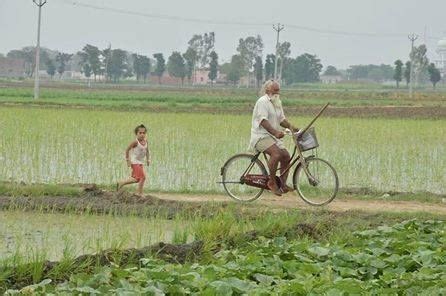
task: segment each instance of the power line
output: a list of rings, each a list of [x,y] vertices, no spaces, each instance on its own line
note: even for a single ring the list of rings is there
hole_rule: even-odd
[[[250,22],[230,21],[199,18],[189,18],[185,17],[161,14],[154,14],[110,7],[83,3],[75,0],[60,0],[70,5],[86,8],[102,11],[106,11],[133,16],[137,16],[154,19],[177,21],[204,24],[208,24],[230,26],[239,26],[262,27],[271,26],[271,23],[257,22]],[[352,32],[337,30],[323,29],[300,25],[294,24],[288,24],[284,24],[287,28],[316,33],[334,35],[352,37],[388,38],[406,38],[406,34],[400,33],[383,33],[361,32]],[[438,40],[439,38],[431,36],[426,39]]]
[[[215,20],[209,19],[189,18],[169,15],[144,13],[140,12],[123,9],[114,8],[110,7],[100,6],[73,1],[67,0],[62,0],[63,2],[71,4],[75,6],[83,7],[92,9],[96,10],[107,11],[123,14],[134,16],[138,16],[150,18],[154,19],[158,19],[178,21],[198,23],[212,24],[221,25],[261,26],[270,26],[270,23],[253,23],[247,22],[229,21]]]

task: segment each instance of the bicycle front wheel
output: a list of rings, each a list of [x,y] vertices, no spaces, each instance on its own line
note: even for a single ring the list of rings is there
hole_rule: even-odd
[[[299,196],[306,202],[311,205],[320,206],[328,204],[335,198],[338,191],[339,185],[338,177],[335,169],[325,160],[318,158],[311,157],[304,160],[308,169],[309,174],[308,176],[302,165],[297,166],[293,176],[293,182],[294,188]]]
[[[244,173],[249,174],[267,175],[267,171],[262,163],[259,159],[253,160],[254,155],[248,154],[238,154],[229,159],[222,168],[222,183],[225,190],[231,198],[241,202],[248,202],[256,200],[262,193],[265,189],[249,186],[247,185],[241,180]]]

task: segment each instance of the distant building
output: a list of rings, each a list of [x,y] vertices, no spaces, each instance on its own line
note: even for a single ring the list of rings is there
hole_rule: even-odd
[[[192,76],[192,80],[195,85],[205,85],[210,84],[211,80],[210,82],[209,75],[208,77],[210,71],[206,69],[200,69],[195,71]]]
[[[196,85],[209,85],[213,83],[221,83],[222,75],[218,71],[216,81],[212,82],[209,78],[209,69],[198,69],[193,73],[189,84]],[[180,85],[182,79],[171,76],[166,70],[159,79],[153,71],[149,77],[149,81],[154,84],[158,84],[160,80],[162,84],[169,85]],[[184,84],[188,84],[189,82],[188,78],[186,76],[184,79]]]
[[[75,79],[84,80],[88,79],[84,74],[79,71],[64,71],[62,75],[61,79]],[[90,79],[93,79],[93,75],[91,75]],[[58,74],[59,73],[55,74],[58,75]],[[98,77],[97,78],[98,80]]]
[[[88,78],[82,73],[78,71],[73,71],[67,70],[69,71],[64,71],[60,77],[60,74],[56,72],[53,77],[53,79],[58,80],[88,80]],[[39,73],[39,77],[42,79],[46,80],[50,80],[51,78],[49,74],[48,74],[46,70],[40,70]],[[102,78],[102,76],[97,76],[97,79]],[[93,79],[93,76],[91,76],[90,79]]]
[[[323,84],[335,84],[343,80],[343,77],[340,75],[320,75],[320,79]]]
[[[22,78],[26,76],[25,71],[25,61],[24,59],[20,59],[4,57],[0,57],[0,77],[18,78]]]

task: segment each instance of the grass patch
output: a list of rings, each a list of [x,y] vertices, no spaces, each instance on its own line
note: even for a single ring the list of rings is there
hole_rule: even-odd
[[[322,262],[323,256],[332,261],[330,254],[344,252],[340,249],[349,247],[350,251],[368,244],[367,240],[362,241],[365,235],[372,239],[377,227],[417,219],[418,222],[406,222],[395,228],[408,226],[415,227],[429,227],[429,220],[446,220],[444,215],[431,215],[427,217],[423,214],[392,213],[372,214],[356,211],[339,214],[322,210],[288,211],[278,213],[265,209],[254,212],[242,207],[228,207],[214,211],[214,216],[204,218],[178,215],[183,219],[189,219],[195,226],[192,232],[196,241],[204,241],[198,256],[188,257],[186,264],[169,263],[173,257],[165,257],[163,262],[147,253],[140,262],[140,256],[130,256],[127,250],[110,250],[106,252],[107,261],[99,260],[85,261],[67,256],[57,264],[52,264],[51,272],[45,271],[48,263],[36,257],[36,261],[30,264],[19,264],[14,267],[14,282],[19,283],[15,279],[20,279],[20,285],[11,285],[11,268],[3,269],[0,278],[0,286],[4,289],[21,287],[26,284],[38,284],[47,279],[53,280],[43,282],[42,286],[33,286],[36,292],[41,293],[51,291],[56,287],[61,289],[85,286],[98,290],[103,282],[96,282],[105,271],[114,280],[105,282],[117,288],[124,279],[135,276],[149,265],[152,271],[156,268],[162,274],[168,270],[174,274],[179,273],[197,272],[205,277],[204,269],[214,268],[225,270],[236,268],[242,270],[252,264],[266,264],[269,271],[265,274],[286,280],[291,279],[275,272],[274,262],[295,256],[310,256],[308,260],[321,259],[314,263]],[[230,275],[248,284],[253,278],[242,272],[245,276],[240,277],[236,274]],[[128,289],[135,289],[136,282],[132,281]],[[324,278],[317,271],[313,276]],[[198,278],[189,278],[190,283],[195,282]],[[294,262],[301,262],[302,257],[298,257]],[[390,232],[384,227],[384,236]],[[291,245],[296,245],[297,249],[289,249]],[[336,272],[342,279],[345,275]],[[64,284],[57,284],[61,281],[69,281]],[[411,233],[412,228],[404,228]],[[163,277],[156,280],[163,282]],[[228,275],[219,278],[224,280]],[[286,246],[287,251],[281,250]],[[365,248],[365,253],[370,252]],[[172,284],[177,284],[175,279]],[[154,286],[160,288],[165,286]],[[86,283],[87,278],[91,279]]]

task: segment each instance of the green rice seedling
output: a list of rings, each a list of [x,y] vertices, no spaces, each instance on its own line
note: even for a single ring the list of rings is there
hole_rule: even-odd
[[[127,176],[128,172],[123,155],[125,147],[133,138],[132,131],[135,125],[144,122],[149,126],[149,137],[153,163],[148,169],[147,189],[154,191],[223,193],[223,188],[215,182],[220,180],[220,168],[230,156],[247,150],[250,132],[250,115],[144,113],[83,110],[65,110],[0,108],[0,116],[4,127],[0,141],[0,156],[3,164],[0,168],[0,179],[31,183],[96,183],[108,186]],[[445,133],[445,120],[413,119],[393,119],[327,118],[323,117],[316,122],[316,130],[320,144],[317,155],[328,160],[337,170],[342,188],[367,188],[381,192],[428,192],[444,194],[446,154],[442,139]],[[311,119],[307,117],[298,117],[288,114],[292,122],[299,126],[303,126]],[[286,139],[286,145],[291,148],[291,139]],[[44,189],[43,194],[52,190]],[[205,121],[206,125],[196,124]],[[79,194],[74,191],[66,194]],[[49,138],[52,144],[47,145]]]

